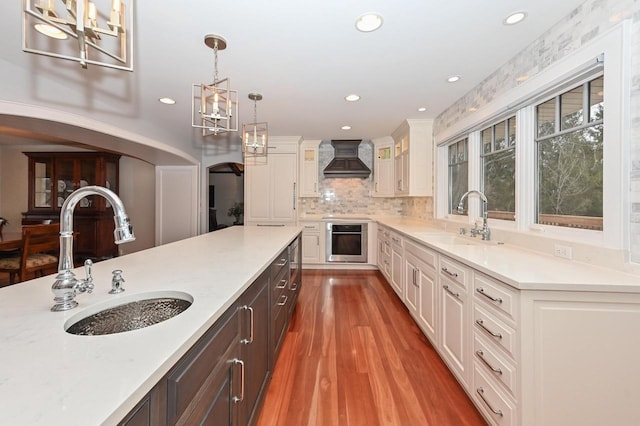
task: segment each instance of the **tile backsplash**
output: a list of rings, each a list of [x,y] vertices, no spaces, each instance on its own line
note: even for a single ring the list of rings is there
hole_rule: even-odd
[[[319,147],[319,174],[318,178],[320,197],[314,198],[299,198],[299,210],[302,215],[339,215],[368,214],[392,216],[410,216],[427,219],[432,217],[432,201],[430,197],[380,198],[371,196],[373,184],[373,173],[367,178],[324,178],[323,170],[334,157],[334,149],[329,141],[323,141]],[[373,143],[369,140],[363,140],[359,146],[359,158],[373,171]]]

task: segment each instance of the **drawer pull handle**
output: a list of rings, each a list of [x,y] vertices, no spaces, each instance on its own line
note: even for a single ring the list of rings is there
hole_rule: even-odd
[[[489,403],[484,396],[484,390],[482,387],[478,387],[476,391],[482,400],[493,413],[502,417],[504,416],[502,410],[495,410]]]
[[[284,306],[286,303],[288,297],[285,295],[281,295],[280,298],[281,300],[283,297],[283,301],[281,302],[277,302],[277,305],[280,306]]]
[[[276,266],[281,267],[285,266],[287,263],[287,259],[283,258],[282,257],[279,261],[282,263],[277,263]]]
[[[250,317],[250,335],[248,339],[242,339],[241,342],[243,344],[250,344],[253,342],[254,338],[254,311],[252,307],[245,305],[241,308],[249,311]]]
[[[453,296],[458,299],[460,299],[459,294],[460,293],[456,293],[451,290],[450,290],[448,285],[443,285],[443,287],[445,290],[446,291]]]
[[[486,293],[485,292],[484,288],[480,287],[479,286],[476,290],[479,294],[487,298],[493,302],[501,304],[503,302],[502,298],[497,298],[490,295]]]
[[[239,397],[235,395],[232,399],[233,402],[236,403],[242,402],[244,400],[245,392],[245,366],[243,361],[236,358],[232,360],[233,364],[239,364],[241,368],[241,376],[240,380],[241,384],[241,392]]]
[[[478,349],[475,353],[485,365],[489,368],[495,373],[501,375],[503,374],[502,370],[498,367],[497,369],[490,364],[483,356],[484,355],[483,351],[479,350]]]
[[[452,272],[447,269],[447,267],[442,267],[441,270],[448,275],[454,278],[457,278],[458,276],[459,275],[455,272]]]
[[[288,280],[283,279],[281,280],[280,281],[280,285],[276,285],[276,289],[282,289],[286,287],[288,283]]]
[[[293,285],[290,285],[289,288],[290,291],[296,291],[298,287],[298,286],[297,282],[294,282]]]
[[[493,337],[498,339],[502,339],[502,334],[500,333],[496,333],[491,330],[485,326],[482,319],[479,319],[474,322]]]

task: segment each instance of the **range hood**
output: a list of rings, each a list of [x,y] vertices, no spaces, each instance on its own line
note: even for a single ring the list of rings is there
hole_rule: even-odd
[[[362,140],[332,140],[331,143],[335,151],[335,156],[323,171],[325,178],[366,178],[370,176],[371,171],[358,156],[358,147]]]

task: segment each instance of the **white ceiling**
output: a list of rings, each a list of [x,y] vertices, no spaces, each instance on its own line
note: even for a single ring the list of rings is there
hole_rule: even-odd
[[[219,53],[219,76],[230,78],[232,88],[240,91],[240,122],[253,121],[253,103],[246,96],[251,92],[260,92],[264,98],[258,105],[258,121],[268,121],[271,135],[300,135],[308,139],[366,139],[388,135],[406,118],[434,118],[579,5],[584,0],[416,0],[394,1],[328,0],[318,1],[282,0],[261,1],[237,0],[230,1],[192,0],[181,2],[158,0],[136,2],[135,68],[132,76],[121,77],[122,71],[111,74],[95,69],[81,70],[78,64],[58,65],[69,72],[46,76],[63,88],[71,87],[85,98],[56,97],[37,93],[38,85],[26,96],[47,105],[123,126],[129,130],[194,153],[198,150],[200,135],[190,126],[191,108],[191,83],[210,83],[213,76],[213,52],[203,42],[204,34],[221,34],[228,42],[227,49]],[[19,37],[21,22],[14,1],[0,4],[0,13],[3,17],[12,16],[12,24],[3,29],[19,32],[0,40],[0,59],[13,68],[32,74],[35,68],[62,62],[22,52]],[[355,18],[368,11],[379,12],[385,20],[377,32],[363,33],[355,29]],[[514,27],[501,24],[507,15],[520,9],[528,12],[527,19]],[[156,100],[164,95],[178,101],[174,106],[163,106]],[[361,95],[360,102],[348,103],[343,98],[349,93]],[[101,107],[86,108],[88,95],[97,106],[114,105],[114,111]],[[450,75],[460,75],[462,80],[453,84],[445,82]],[[340,130],[343,125],[353,126],[351,131]],[[428,107],[425,113],[416,112],[421,106]],[[0,140],[16,140],[13,135]]]

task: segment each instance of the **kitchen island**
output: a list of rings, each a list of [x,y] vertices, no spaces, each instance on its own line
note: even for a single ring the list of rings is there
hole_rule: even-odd
[[[242,294],[298,236],[300,227],[231,227],[226,229],[97,263],[92,267],[95,289],[92,294],[80,294],[76,298],[80,306],[67,312],[51,312],[53,275],[0,289],[0,308],[3,320],[0,324],[0,397],[4,403],[0,414],[0,425],[83,425],[116,424],[151,390]],[[95,308],[118,299],[129,300],[139,293],[182,292],[193,297],[193,304],[183,313],[167,321],[143,329],[103,336],[79,336],[66,333],[64,328]],[[126,292],[116,295],[108,294],[111,284],[111,270],[122,269]],[[78,278],[84,277],[83,268],[74,270]]]

